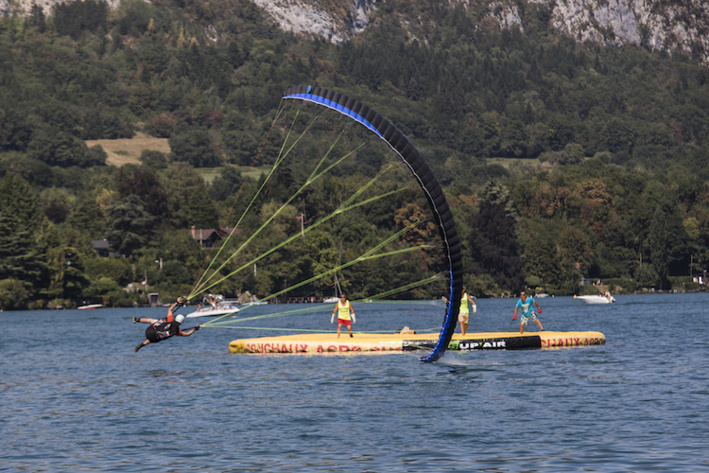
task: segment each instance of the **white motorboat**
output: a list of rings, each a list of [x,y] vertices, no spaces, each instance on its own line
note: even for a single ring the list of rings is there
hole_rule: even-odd
[[[342,290],[339,284],[339,281],[337,277],[337,276],[336,272],[334,278],[334,283],[335,295],[333,296],[323,298],[323,303],[338,303],[340,299],[340,295],[342,294]]]
[[[580,300],[585,303],[592,304],[606,304],[615,302],[615,298],[611,296],[609,292],[605,292],[607,293],[603,293],[596,295],[589,295],[575,296],[575,298]]]
[[[238,301],[225,299],[220,295],[210,295],[204,297],[202,304],[198,305],[197,310],[186,315],[186,318],[209,317],[225,315],[239,312],[239,308],[237,307]]]
[[[77,307],[77,309],[82,310],[88,310],[101,308],[104,306],[101,304],[87,304],[89,305],[84,305]]]

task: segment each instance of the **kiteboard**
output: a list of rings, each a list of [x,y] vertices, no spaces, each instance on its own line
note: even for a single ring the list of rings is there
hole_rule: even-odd
[[[388,353],[430,350],[439,342],[439,333],[417,334],[381,334],[355,333],[353,338],[344,333],[338,338],[335,332],[265,337],[233,340],[229,345],[230,353],[279,354],[348,354],[371,353]],[[517,332],[502,332],[470,333],[465,335],[455,334],[446,349],[456,351],[491,350],[546,349],[589,346],[605,344],[606,339],[603,333],[595,331],[573,331],[567,332],[549,331],[521,333]]]

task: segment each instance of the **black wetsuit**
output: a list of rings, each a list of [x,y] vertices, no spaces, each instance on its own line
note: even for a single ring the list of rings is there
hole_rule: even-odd
[[[181,333],[178,323],[175,321],[173,316],[169,316],[150,325],[145,332],[146,338],[152,343],[156,343]]]

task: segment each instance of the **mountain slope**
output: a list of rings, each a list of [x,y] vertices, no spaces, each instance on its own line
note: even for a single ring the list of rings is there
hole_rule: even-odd
[[[466,0],[452,0],[440,8],[460,8],[482,21],[489,19],[497,22],[502,27],[519,27],[524,31],[527,16],[533,11],[547,15],[549,26],[580,41],[592,41],[608,46],[631,44],[658,51],[680,52],[705,65],[709,65],[709,2],[702,0],[673,1],[669,0],[488,0],[477,2]],[[407,2],[403,4],[393,0],[252,0],[261,8],[283,29],[298,34],[312,35],[336,43],[347,42],[373,22],[391,15],[409,32],[411,38],[421,38],[419,27],[432,22],[424,10],[432,7],[426,2]],[[54,4],[62,3],[62,0],[0,0],[0,15],[27,15],[34,3],[48,14]],[[110,7],[115,8],[120,0],[106,0]]]

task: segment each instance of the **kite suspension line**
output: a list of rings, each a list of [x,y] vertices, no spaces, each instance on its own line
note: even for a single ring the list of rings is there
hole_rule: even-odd
[[[206,291],[243,269],[243,267],[212,283],[208,284],[211,279],[219,275],[220,271],[243,251],[271,222],[307,188],[333,168],[365,146],[366,143],[362,143],[322,169],[318,171],[329,156],[341,137],[342,133],[332,142],[326,153],[322,156],[306,181],[265,223],[255,232],[217,268],[206,278],[207,273],[212,267],[222,250],[226,246],[234,231],[229,235],[217,254],[212,260],[193,288],[188,298],[189,300],[198,294]],[[270,172],[234,227],[238,228],[243,219],[252,207],[254,203],[274,174],[276,169],[286,158],[312,126],[318,117],[313,118],[305,129],[287,149],[286,147],[289,137],[298,114],[297,114],[280,149],[279,155]],[[361,187],[349,200],[351,200],[362,192],[384,173],[383,170],[378,176]],[[250,263],[251,265],[273,251],[270,251]],[[334,212],[341,213],[349,209],[338,209]],[[373,197],[370,202],[377,199]],[[284,244],[293,239],[288,239]],[[276,249],[284,245],[279,245]]]
[[[415,247],[406,248],[379,255],[373,255],[372,253],[395,240],[412,229],[418,224],[412,224],[379,243],[374,248],[358,258],[319,275],[278,292],[272,294],[262,299],[264,301],[277,297],[282,294],[329,275],[337,271],[348,267],[363,261],[405,252],[413,251],[431,247],[428,245],[422,245]],[[202,291],[206,291],[256,263],[270,254],[298,238],[302,238],[300,234],[294,234],[257,257],[252,259],[233,271],[214,282],[210,285],[202,288]],[[400,192],[402,189],[398,189],[345,207],[345,204],[350,202],[357,192],[333,212],[329,215],[311,224],[303,231],[307,233],[340,214],[396,192]]]
[[[250,171],[254,168],[256,163],[261,155],[271,133],[275,125],[285,108],[282,100],[280,105],[266,135],[262,141],[258,151],[251,164]],[[221,245],[214,258],[210,258],[215,247],[211,247],[207,260],[205,260],[205,265],[209,260],[209,264],[206,268],[203,266],[197,281],[192,286],[188,300],[198,293],[195,289],[213,263],[218,257],[225,245],[222,245]],[[239,189],[236,194],[232,204],[226,217],[225,216],[223,227],[227,226],[232,212],[243,191],[248,178],[243,180]],[[230,240],[232,235],[235,232],[230,232],[225,240],[225,244]],[[240,222],[246,214],[245,211],[239,221]],[[234,226],[234,230],[238,227],[238,223]]]
[[[239,226],[254,204],[257,199],[281,163],[285,160],[289,153],[297,144],[310,128],[317,118],[317,116],[311,120],[305,130],[298,136],[290,147],[286,151],[286,145],[294,124],[299,114],[299,111],[295,116],[284,141],[283,142],[276,160],[269,173],[259,189],[254,195],[234,227],[234,229],[239,228]],[[207,290],[214,285],[204,288],[203,282],[207,273],[218,259],[222,249],[226,247],[229,240],[234,232],[230,232],[226,240],[193,287],[188,299],[192,299],[196,295]],[[212,275],[217,274],[219,270],[238,254],[241,249],[241,247],[217,269]],[[268,222],[262,226],[260,230],[264,228],[267,224],[277,216],[277,211]],[[294,199],[300,191],[300,190],[290,199]],[[242,247],[248,243],[248,240]]]
[[[299,282],[287,288],[269,295],[260,300],[264,302],[278,297],[293,290],[321,279],[360,263],[367,261],[431,248],[432,246],[427,244],[403,248],[385,252],[380,252],[384,247],[393,242],[402,239],[400,238],[414,229],[422,222],[414,222],[385,239],[358,257],[348,262],[335,267],[310,278]],[[393,289],[367,297],[368,300],[378,300],[391,295],[404,292],[411,289],[425,285],[440,279],[443,276],[439,274]],[[245,264],[234,272],[226,276],[225,279],[250,266],[254,262],[299,236],[294,235],[276,247],[256,259]],[[202,325],[204,326],[211,325],[232,314],[225,314]],[[280,315],[289,315],[295,313],[301,313],[301,311],[291,311]],[[255,316],[255,318],[267,318],[275,315]],[[250,319],[239,318],[239,323]],[[319,221],[309,227],[310,228],[323,222]],[[353,208],[363,204],[359,203],[348,208]],[[322,220],[331,219],[331,215]],[[315,311],[322,310],[316,307]]]
[[[319,88],[307,86],[288,89],[284,95],[284,100],[310,102],[333,110],[364,126],[379,137],[403,160],[420,187],[429,204],[433,221],[440,234],[446,269],[444,273],[424,278],[416,282],[410,282],[395,290],[382,286],[377,297],[387,297],[394,293],[438,280],[444,277],[448,280],[446,311],[438,342],[431,353],[423,361],[434,361],[445,351],[454,330],[462,291],[462,272],[461,249],[453,217],[441,188],[430,169],[412,143],[388,120],[369,107],[340,93]],[[262,241],[263,230],[317,179],[347,157],[358,151],[361,147],[353,147],[345,137],[342,143],[356,149],[344,155],[334,163],[327,165],[326,161],[341,138],[341,133],[329,148],[316,165],[303,185],[254,233],[245,237],[246,241],[217,269],[213,261],[195,286],[192,295],[213,287],[275,252],[301,235],[289,236],[261,255],[251,258],[249,262],[223,276],[225,266],[247,251],[246,247]],[[389,251],[394,240],[412,230],[409,226],[349,262],[319,273],[311,278],[268,296],[270,299],[333,274],[352,265],[394,255],[402,255],[407,252],[419,251],[425,259],[431,245],[422,245]],[[312,128],[315,120],[299,122],[299,126],[307,125],[305,131],[293,139],[295,127],[300,111],[299,109],[286,132],[286,139],[281,145],[276,162],[259,190],[259,195],[267,192],[266,183],[273,182],[276,170],[290,154],[306,153],[318,138],[301,140],[307,130],[320,132],[320,127]],[[311,231],[343,213],[401,191],[390,191],[374,197],[365,194],[380,177],[377,176],[359,188],[327,216],[308,225],[307,232]],[[226,325],[230,322],[213,320],[207,323],[216,326]],[[407,239],[410,245],[421,238],[415,236]],[[255,195],[247,209],[251,209],[256,202]],[[304,144],[297,152],[293,152],[298,143]],[[372,235],[379,240],[379,231]],[[310,310],[323,310],[321,306]],[[368,158],[367,153],[361,153],[363,157]],[[373,217],[382,218],[374,212]],[[380,267],[378,262],[371,267]],[[406,259],[396,256],[395,260]],[[237,226],[243,221],[242,215]]]
[[[200,325],[203,327],[210,327],[231,328],[261,330],[277,330],[281,331],[294,330],[301,332],[314,331],[320,332],[322,330],[293,329],[285,328],[263,327],[246,327],[239,325],[245,322],[280,317],[330,311],[330,305],[325,309],[320,305],[311,305],[305,308],[301,308],[287,311],[258,315],[250,317],[240,317],[237,319],[231,318],[223,320],[233,314],[227,314],[214,318]],[[413,288],[423,286],[432,282],[440,279],[443,275],[435,275],[410,284],[367,297],[366,301],[378,301],[390,295],[400,293]],[[363,302],[365,299],[354,299],[353,303]],[[430,301],[420,301],[419,304],[430,304]],[[411,304],[415,301],[407,301],[407,304]]]
[[[312,231],[324,223],[343,213],[383,198],[408,189],[408,187],[393,190],[364,200],[356,203],[351,203],[376,181],[387,171],[387,168],[373,178],[366,182],[345,201],[329,215],[319,220],[312,223],[304,230],[304,234]],[[245,263],[235,270],[220,278],[210,284],[205,283],[199,286],[197,290],[192,292],[198,293],[207,291],[213,287],[256,263],[296,239],[302,236],[299,234],[294,234],[256,257]],[[258,236],[260,232],[268,226],[278,214],[283,209],[313,181],[323,175],[320,173],[307,182],[284,204],[253,234],[214,272],[210,278],[219,275],[219,271],[228,263],[234,259],[242,250]],[[268,297],[271,298],[283,293],[284,291],[275,294]],[[346,156],[338,160],[342,161]]]

